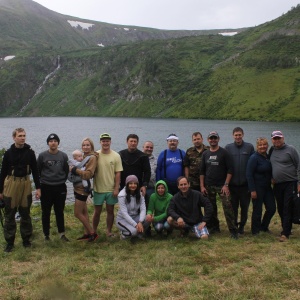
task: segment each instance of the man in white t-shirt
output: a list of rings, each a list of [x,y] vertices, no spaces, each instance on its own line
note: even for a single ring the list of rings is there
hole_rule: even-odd
[[[92,222],[94,231],[95,233],[97,230],[97,228],[100,221],[100,216],[102,211],[103,203],[106,202],[107,219],[106,220],[107,224],[107,228],[106,233],[107,237],[112,237],[113,235],[111,231],[114,221],[114,206],[118,201],[117,197],[119,192],[120,180],[120,174],[123,169],[120,155],[116,152],[110,149],[111,143],[111,137],[108,133],[104,133],[100,135],[100,140],[101,150],[98,150],[99,156],[96,170],[94,176],[93,182],[94,194],[94,213]]]

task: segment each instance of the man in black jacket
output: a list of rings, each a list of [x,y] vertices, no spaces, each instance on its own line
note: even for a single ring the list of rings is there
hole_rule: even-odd
[[[151,173],[151,169],[148,157],[145,153],[137,149],[139,138],[136,134],[129,134],[127,137],[127,142],[128,148],[120,151],[119,153],[121,157],[122,162],[123,170],[121,174],[120,188],[122,189],[125,185],[125,181],[126,177],[130,175],[134,175],[138,178],[141,189],[142,194],[145,195],[148,184],[150,179]]]
[[[24,248],[32,246],[30,240],[32,233],[32,224],[30,214],[30,209],[32,202],[32,194],[30,176],[32,174],[36,189],[36,199],[39,199],[41,194],[39,179],[35,154],[29,145],[25,143],[26,135],[24,128],[18,128],[13,131],[12,135],[15,143],[5,152],[3,159],[0,177],[0,199],[4,199],[5,205],[4,214],[5,218],[4,231],[4,236],[7,243],[5,250],[5,252],[11,252],[14,246],[16,228],[15,213],[18,211],[21,217],[20,222],[20,230]]]
[[[187,235],[190,230],[195,234],[197,238],[203,239],[207,239],[209,234],[206,225],[207,221],[211,218],[213,211],[213,207],[209,200],[205,197],[198,191],[190,189],[190,184],[187,178],[182,176],[177,179],[177,183],[179,191],[178,193],[174,195],[170,202],[168,210],[168,214],[169,216],[167,220],[169,224],[175,228],[180,229],[183,235]],[[204,207],[205,216],[203,216],[201,208]]]

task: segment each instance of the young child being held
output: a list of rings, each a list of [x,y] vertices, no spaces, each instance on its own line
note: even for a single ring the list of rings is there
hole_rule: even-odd
[[[76,149],[76,150],[72,152],[73,159],[70,159],[69,161],[69,165],[72,166],[80,166],[80,165],[83,160],[83,154],[80,150]],[[84,191],[87,193],[90,193],[91,191],[91,184],[90,180],[82,180],[82,183],[84,187]],[[81,170],[85,170],[85,166],[84,164],[81,168]]]

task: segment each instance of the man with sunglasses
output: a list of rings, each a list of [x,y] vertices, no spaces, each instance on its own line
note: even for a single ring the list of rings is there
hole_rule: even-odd
[[[232,167],[231,158],[228,152],[223,148],[219,146],[219,135],[215,130],[209,133],[208,138],[207,138],[210,148],[203,153],[200,169],[200,187],[203,194],[208,197],[212,204],[214,209],[213,215],[209,222],[206,223],[211,233],[216,232],[220,232],[216,196],[218,194],[222,203],[224,213],[229,230],[233,239],[238,239],[238,233],[233,209],[230,196],[229,183],[232,177]]]
[[[279,241],[283,242],[287,241],[291,233],[292,225],[292,200],[295,194],[296,193],[300,193],[300,174],[299,153],[294,147],[285,143],[283,133],[277,130],[278,131],[273,131],[271,135],[273,147],[269,154],[272,167],[272,173],[274,188],[273,188],[275,197],[277,202],[277,209],[281,219],[282,229],[281,235]]]

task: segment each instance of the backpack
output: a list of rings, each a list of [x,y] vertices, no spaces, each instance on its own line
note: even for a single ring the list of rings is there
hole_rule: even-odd
[[[78,175],[76,173],[76,175],[71,172],[69,172],[68,175],[68,180],[73,183],[73,184],[78,183],[82,181],[82,178]],[[89,161],[90,157],[91,156],[87,156],[83,161],[79,163],[76,167],[81,169],[82,168],[83,168],[88,161]]]
[[[295,224],[300,224],[300,195],[299,193],[295,193],[293,198],[292,201],[292,223]]]

